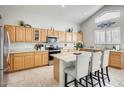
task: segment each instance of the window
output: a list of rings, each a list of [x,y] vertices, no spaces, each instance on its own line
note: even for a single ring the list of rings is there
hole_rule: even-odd
[[[118,22],[120,21],[117,21],[120,17],[120,11],[118,10],[115,11],[105,12],[101,15],[96,18],[95,17],[95,22],[97,26],[97,28],[101,29],[96,31],[95,32],[95,44],[120,44],[120,27],[116,27],[118,26],[117,23]],[[116,18],[117,20],[115,20]],[[110,24],[111,22],[111,26]]]
[[[120,44],[120,27],[113,27],[115,28],[110,28],[103,30],[99,30],[95,31],[95,44]]]
[[[100,23],[104,21],[106,21],[117,18],[120,18],[120,11],[113,11],[109,12],[105,12],[101,15],[96,18],[95,19],[95,23]]]

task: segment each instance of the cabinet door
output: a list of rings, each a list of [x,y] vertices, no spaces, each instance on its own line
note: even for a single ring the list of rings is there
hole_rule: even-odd
[[[42,64],[42,57],[41,53],[37,54],[36,52],[35,57],[35,66],[41,66]]]
[[[40,29],[36,29],[35,27],[34,32],[34,41],[36,42],[40,42]]]
[[[25,56],[24,62],[25,60],[24,64],[25,69],[26,68],[30,68],[34,66],[34,53],[26,53]]]
[[[4,30],[9,32],[10,40],[11,42],[15,42],[15,26],[7,25],[5,25],[4,28]]]
[[[66,42],[72,42],[72,33],[70,32],[66,32]]]
[[[59,32],[58,31],[54,31],[54,36],[58,37],[59,36]]]
[[[110,66],[117,67],[117,68],[121,68],[121,53],[119,52],[112,52],[111,50],[110,55]]]
[[[48,63],[48,52],[45,52],[41,55],[43,55],[43,65],[47,65]]]
[[[78,43],[80,40],[82,43],[83,39],[83,33],[77,33],[77,39]]]
[[[26,33],[26,42],[33,42],[33,29],[31,28],[27,28],[25,29]]]
[[[18,55],[18,57],[15,53],[14,58],[14,68],[13,66],[14,70],[14,71],[19,70],[25,69],[24,68],[24,56],[22,55]]]
[[[60,31],[59,32],[59,42],[65,42],[66,40],[66,32]]]
[[[54,31],[52,30],[48,30],[48,36],[53,36],[54,35]]]
[[[41,35],[40,36],[41,40],[39,41],[43,42],[47,42],[47,29],[41,29]]]
[[[73,42],[77,42],[77,32],[73,32],[72,34],[72,38]]]
[[[16,27],[16,42],[25,42],[25,28],[23,27]]]

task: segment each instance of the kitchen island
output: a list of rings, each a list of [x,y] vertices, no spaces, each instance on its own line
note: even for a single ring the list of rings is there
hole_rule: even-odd
[[[75,52],[67,52],[63,53],[57,54],[52,54],[52,55],[54,58],[53,62],[54,66],[54,78],[57,82],[58,81],[60,87],[64,87],[64,69],[69,66],[74,65],[75,65],[76,57],[76,55],[72,54]],[[88,53],[85,51],[79,51],[83,54],[84,53]],[[68,76],[68,79],[69,81],[73,79],[72,78]]]

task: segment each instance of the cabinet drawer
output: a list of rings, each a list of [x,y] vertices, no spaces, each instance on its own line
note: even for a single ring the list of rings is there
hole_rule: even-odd
[[[26,53],[23,55],[27,56],[31,56],[35,53]]]
[[[111,58],[111,61],[116,61],[121,62],[121,58],[113,58],[115,57]]]
[[[119,52],[111,52],[111,55],[116,56],[120,56],[122,54]]]
[[[117,61],[112,61],[111,64],[111,66],[120,67],[121,67],[121,63]]]
[[[16,57],[17,56],[24,56],[26,54],[24,53],[17,53],[13,55]]]

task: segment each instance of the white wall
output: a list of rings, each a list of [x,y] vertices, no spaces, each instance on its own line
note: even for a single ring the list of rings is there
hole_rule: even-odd
[[[79,26],[81,26],[81,30],[83,31],[84,38],[84,42],[85,42],[87,46],[95,46],[94,43],[94,32],[96,29],[95,18],[101,14],[102,13],[106,11],[109,11],[120,10],[121,17],[120,18],[120,24],[119,25],[121,29],[121,49],[124,49],[124,6],[123,5],[117,6],[119,5],[113,6],[115,5],[111,6],[106,6],[104,7],[100,10],[87,20],[83,23]],[[107,45],[108,48],[112,47],[114,45]],[[104,47],[104,45],[99,46],[102,47]]]
[[[51,11],[55,9],[54,8],[50,9],[50,8],[47,9],[46,7],[45,10],[43,6],[43,8],[39,8],[35,6],[29,6],[31,7],[23,6],[0,6],[0,13],[3,17],[3,20],[2,20],[4,24],[8,24],[19,25],[19,21],[22,20],[26,23],[32,25],[33,27],[40,28],[48,28],[53,27],[58,30],[64,30],[64,32],[67,28],[72,27],[74,28],[74,31],[79,31],[79,27],[80,29],[79,25],[72,22],[67,21],[69,20],[64,20],[63,16],[62,15],[61,13],[60,15],[61,11],[60,13],[56,11]],[[56,16],[57,15],[59,16]]]

